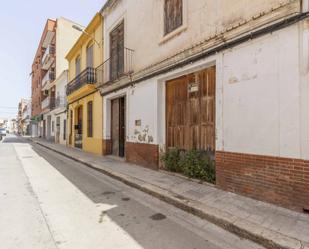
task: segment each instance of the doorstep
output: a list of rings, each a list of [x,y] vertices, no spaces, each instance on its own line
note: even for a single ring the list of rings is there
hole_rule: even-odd
[[[41,139],[31,139],[37,144],[83,164],[91,168],[151,195],[174,206],[213,223],[237,235],[251,240],[262,245],[267,248],[276,249],[309,249],[309,215],[295,212],[270,204],[255,200],[232,193],[223,191],[210,184],[204,184],[162,171],[155,171],[117,160],[110,157],[104,157],[95,155],[58,144],[47,142]]]

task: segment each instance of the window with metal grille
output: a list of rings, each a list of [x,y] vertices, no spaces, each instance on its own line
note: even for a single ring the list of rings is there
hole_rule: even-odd
[[[182,26],[183,22],[183,0],[165,0],[164,5],[164,34],[166,35],[170,33],[179,27]]]
[[[87,133],[88,137],[93,137],[93,103],[91,100],[89,103],[88,101],[87,108]]]

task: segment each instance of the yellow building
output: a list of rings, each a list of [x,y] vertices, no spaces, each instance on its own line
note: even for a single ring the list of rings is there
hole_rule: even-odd
[[[97,13],[85,30],[81,30],[82,34],[78,40],[69,52],[66,57],[69,63],[69,82],[67,88],[68,114],[68,146],[80,148],[86,151],[102,155],[102,133],[102,112],[103,108],[102,103],[102,98],[99,92],[96,88],[96,83],[97,79],[96,74],[96,68],[102,64],[103,60],[103,20],[100,14]]]

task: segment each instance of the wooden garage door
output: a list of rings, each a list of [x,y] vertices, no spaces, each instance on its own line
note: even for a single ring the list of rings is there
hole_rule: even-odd
[[[178,78],[167,82],[166,89],[166,104],[167,148],[176,148],[188,150],[193,149],[212,151],[215,151],[215,71],[215,67],[211,67],[211,68]]]

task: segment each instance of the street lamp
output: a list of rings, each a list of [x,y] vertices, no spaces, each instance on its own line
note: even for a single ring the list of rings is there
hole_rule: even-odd
[[[93,36],[80,27],[76,25],[72,25],[72,28],[83,33],[92,38],[93,41],[97,44],[99,48],[101,47],[99,42],[93,37],[95,36]]]

